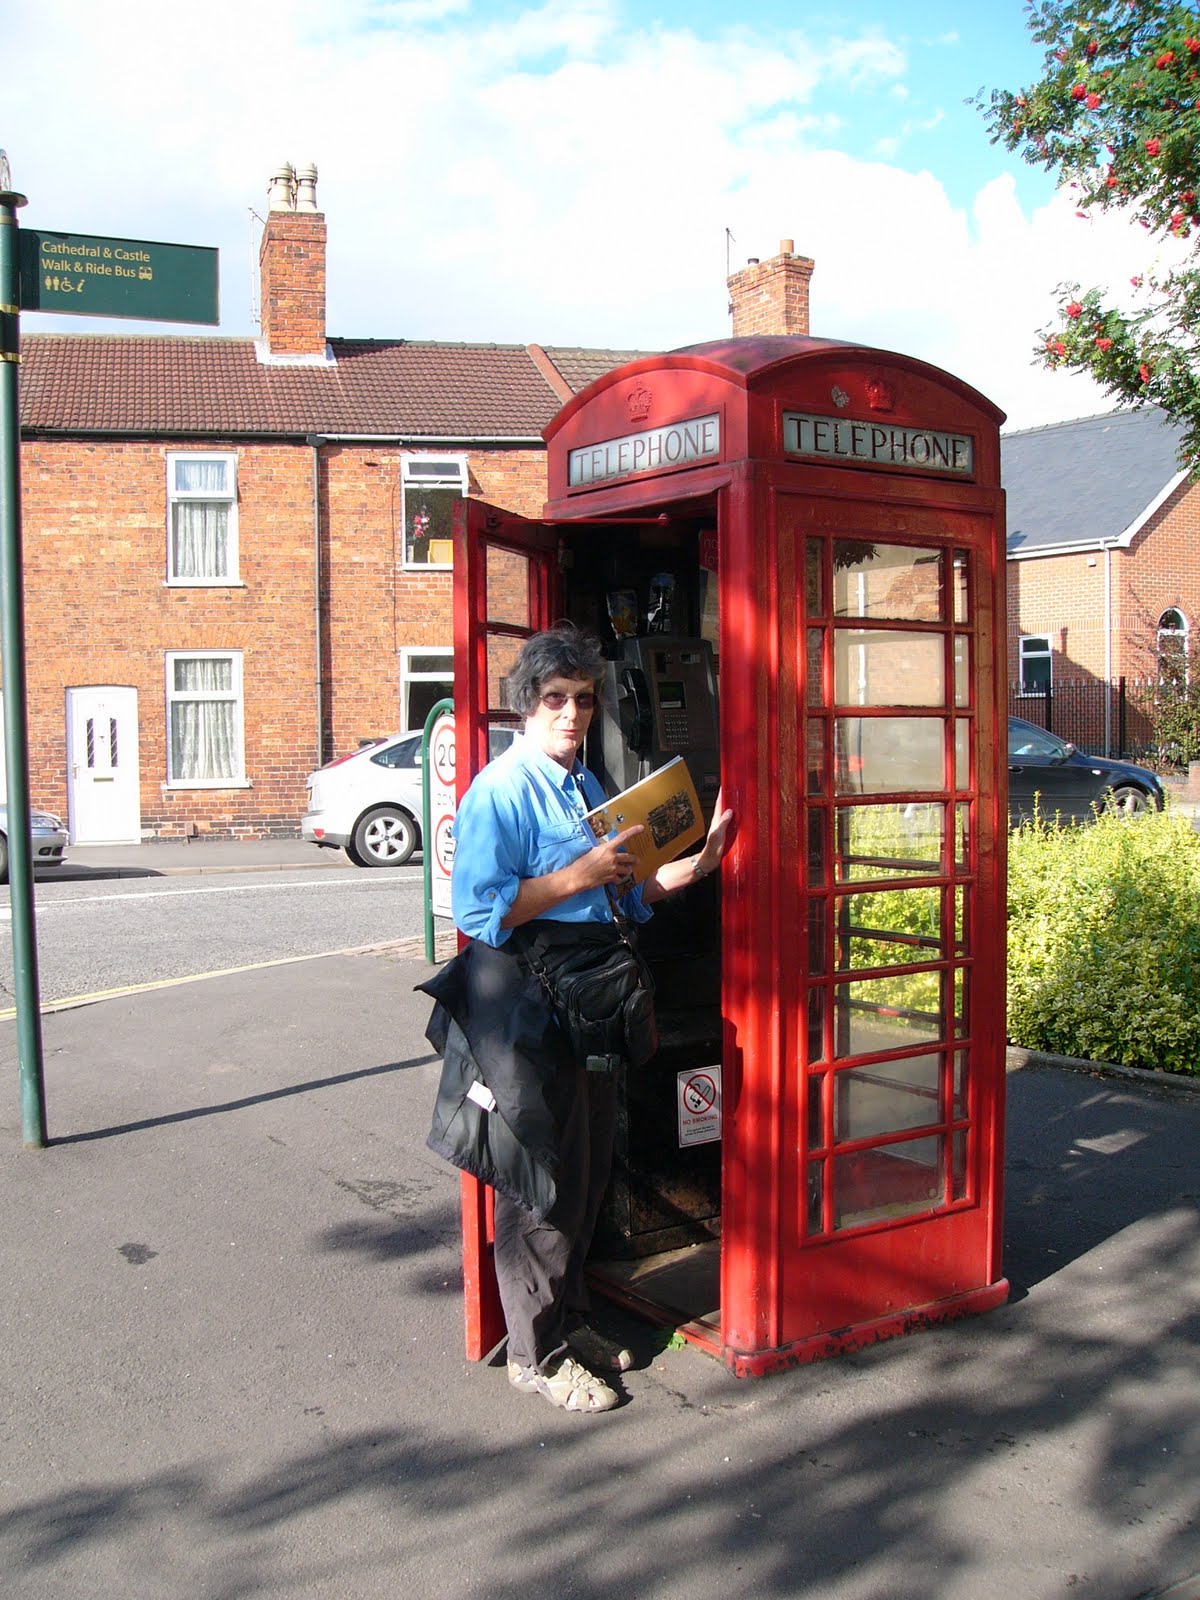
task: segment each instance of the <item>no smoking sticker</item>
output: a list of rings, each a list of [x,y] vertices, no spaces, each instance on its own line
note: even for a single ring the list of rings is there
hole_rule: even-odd
[[[721,1070],[718,1065],[677,1073],[677,1091],[679,1142],[680,1147],[720,1140],[721,1134]]]

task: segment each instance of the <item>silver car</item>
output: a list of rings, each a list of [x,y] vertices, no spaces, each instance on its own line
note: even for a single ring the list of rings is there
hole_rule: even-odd
[[[397,867],[406,863],[420,844],[422,804],[421,732],[410,731],[373,742],[314,771],[307,777],[308,808],[301,820],[301,837],[321,847],[343,848],[351,861],[361,867]],[[489,731],[489,754],[492,759],[510,744],[516,729],[494,725]]]
[[[62,863],[64,850],[68,840],[68,834],[63,822],[53,814],[35,810],[30,812],[32,853],[31,859],[35,867],[56,866]],[[0,883],[8,882],[8,821],[7,804],[0,801]]]

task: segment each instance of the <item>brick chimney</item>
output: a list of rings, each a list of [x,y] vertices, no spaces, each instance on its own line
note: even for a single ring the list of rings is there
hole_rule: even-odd
[[[809,335],[809,286],[815,263],[812,259],[795,255],[793,239],[780,241],[779,255],[764,262],[752,257],[746,266],[728,278],[733,336],[790,335]]]
[[[260,359],[291,363],[324,362],[328,359],[326,340],[326,222],[316,205],[316,166],[297,169],[284,162],[269,184],[269,208],[259,250],[261,342]]]

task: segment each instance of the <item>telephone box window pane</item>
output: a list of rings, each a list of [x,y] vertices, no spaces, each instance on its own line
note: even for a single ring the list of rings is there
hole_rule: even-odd
[[[823,720],[809,717],[806,730],[806,749],[807,793],[812,794],[822,794],[826,792],[827,780],[825,745],[826,724]]]
[[[955,635],[954,640],[954,703],[957,708],[968,708],[970,704],[970,638],[965,635]]]
[[[940,706],[945,704],[944,642],[941,635],[876,630],[842,629],[834,634],[835,703],[840,706]]]
[[[809,540],[805,547],[805,595],[807,615],[811,617],[825,615],[827,611],[825,596],[824,542]]]
[[[807,1113],[807,1148],[812,1151],[822,1148],[824,1144],[823,1096],[827,1075],[822,1075],[811,1077],[808,1084]]]
[[[808,832],[808,878],[810,887],[821,887],[826,883],[827,875],[825,835],[826,824],[825,812],[810,807],[807,820]]]
[[[970,789],[970,731],[971,725],[968,719],[960,718],[955,721],[955,788],[961,791]]]
[[[808,916],[808,970],[811,975],[824,975],[827,970],[826,940],[825,935],[827,916],[827,903],[820,899],[813,899],[809,901]]]
[[[839,794],[904,792],[943,789],[945,781],[943,724],[940,719],[899,717],[840,717],[835,720],[835,792]]]
[[[881,804],[843,807],[837,811],[837,840],[836,881],[937,876],[942,872],[945,808],[937,804]]]
[[[942,620],[943,555],[925,548],[885,545],[863,540],[835,540],[834,545],[834,615],[843,617],[932,622]]]
[[[530,626],[529,595],[529,559],[520,553],[492,546],[486,546],[486,585],[488,621],[526,627]]]
[[[833,1161],[833,1224],[835,1231],[908,1216],[935,1208],[942,1200],[942,1140],[938,1137],[926,1137],[840,1156]]]
[[[968,1051],[959,1049],[954,1055],[953,1082],[953,1116],[957,1119],[967,1117],[968,1093]]]
[[[835,1054],[838,1059],[941,1041],[943,1034],[940,973],[926,972],[848,982],[837,989],[835,1007]]]
[[[971,860],[971,803],[961,803],[955,806],[955,860],[956,868],[963,870],[969,869]]]
[[[939,959],[942,954],[941,923],[941,890],[933,887],[844,896],[838,902],[836,933],[837,970],[914,965]]]
[[[823,1230],[823,1181],[825,1164],[823,1160],[809,1162],[807,1184],[807,1231],[809,1235],[820,1234]]]
[[[960,1200],[968,1197],[967,1167],[968,1133],[964,1128],[952,1135],[952,1149],[951,1200]]]
[[[969,999],[969,974],[964,968],[956,968],[953,974],[953,989],[955,1032],[961,1038],[969,1033],[968,1003]]]
[[[523,640],[492,635],[487,637],[488,681],[488,705],[495,708],[511,709],[507,694],[507,682]]]
[[[960,956],[966,954],[968,949],[967,923],[969,900],[969,888],[963,884],[954,889],[955,921],[955,953]]]
[[[807,629],[806,656],[807,688],[807,705],[818,706],[825,704],[823,676],[823,643],[825,629],[812,627]]]
[[[941,1121],[940,1100],[941,1055],[927,1054],[839,1071],[836,1078],[834,1139],[838,1144],[936,1125]]]
[[[825,1059],[825,1022],[827,998],[824,988],[814,988],[809,990],[808,1001],[808,1058],[810,1062],[818,1062]]]
[[[953,557],[953,619],[956,624],[962,624],[970,621],[969,599],[969,555],[965,550],[955,550]]]

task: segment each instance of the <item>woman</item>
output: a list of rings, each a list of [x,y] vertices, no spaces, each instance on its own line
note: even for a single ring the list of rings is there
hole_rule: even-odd
[[[540,920],[566,925],[613,922],[613,897],[629,922],[645,922],[654,902],[715,870],[725,850],[732,814],[718,803],[704,846],[697,855],[667,863],[634,888],[633,859],[625,847],[635,827],[597,845],[583,817],[607,798],[577,757],[596,707],[605,660],[596,639],[566,624],[528,639],[507,682],[509,704],[524,717],[524,734],[478,775],[460,804],[455,825],[452,907],[456,926],[472,940],[464,956],[425,988],[441,1003],[429,1036],[445,1051],[446,1065],[430,1146],[495,1186],[495,1263],[508,1334],[508,1377],[513,1386],[570,1410],[605,1411],[617,1404],[617,1393],[577,1358],[620,1372],[633,1358],[588,1327],[584,1265],[611,1168],[617,1089],[611,1072],[588,1071],[571,1054],[536,979],[522,958],[523,929]]]

